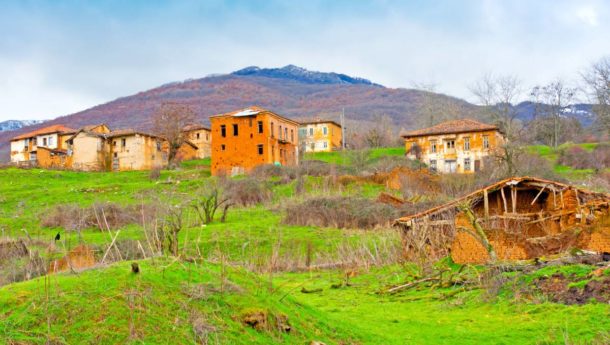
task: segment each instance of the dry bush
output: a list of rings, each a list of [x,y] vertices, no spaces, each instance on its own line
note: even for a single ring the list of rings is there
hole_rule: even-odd
[[[249,175],[258,179],[265,180],[274,177],[278,177],[284,180],[292,180],[296,178],[296,170],[294,167],[284,166],[272,164],[265,164],[257,166],[251,171]]]
[[[440,182],[442,193],[451,198],[454,198],[462,196],[476,190],[477,186],[475,174],[443,174],[441,177],[441,184]]]
[[[590,168],[594,165],[592,154],[586,150],[578,146],[571,146],[571,147],[564,149],[560,151],[559,156],[557,162],[562,165],[569,166],[576,169],[585,169]]]
[[[398,216],[396,209],[391,206],[371,201],[372,200],[350,197],[319,197],[306,200],[302,203],[289,205],[286,209],[286,214],[283,221],[284,224],[326,227],[371,229],[382,226],[389,226],[392,221]]]
[[[161,173],[161,169],[160,167],[156,167],[152,169],[151,170],[149,174],[149,179],[154,181],[159,180]]]
[[[522,154],[516,159],[515,164],[518,175],[523,176],[529,176],[561,181],[562,179],[555,173],[551,162],[550,161],[535,154]],[[504,177],[510,177],[509,175]]]
[[[414,170],[420,169],[425,166],[419,161],[409,159],[404,156],[384,156],[372,162],[368,165],[368,169],[378,172],[390,172],[397,168],[406,168]]]
[[[41,225],[45,227],[60,227],[66,230],[71,231],[80,230],[88,228],[97,228],[101,230],[117,229],[129,224],[142,224],[146,216],[151,214],[149,205],[122,205],[115,203],[105,202],[107,203],[95,203],[89,207],[83,208],[76,204],[68,204],[58,205],[48,212],[43,215],[41,219]]]
[[[224,188],[228,197],[229,197],[232,203],[241,206],[250,206],[260,204],[271,200],[273,195],[269,186],[263,182],[251,177],[246,177],[248,178],[233,180],[227,180],[225,183]]]
[[[302,175],[317,176],[326,176],[330,175],[333,169],[337,170],[337,167],[332,164],[327,163],[322,161],[314,160],[303,160],[298,167],[298,173]]]
[[[599,143],[591,153],[592,157],[593,164],[593,168],[598,169],[604,169],[610,167],[610,144],[606,143]]]

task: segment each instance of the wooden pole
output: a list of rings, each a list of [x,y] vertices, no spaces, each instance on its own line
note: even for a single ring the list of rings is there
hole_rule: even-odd
[[[503,200],[504,209],[504,213],[508,213],[507,210],[507,202],[506,197],[504,191],[504,187],[503,187],[499,190],[501,191],[501,195]]]
[[[486,222],[489,217],[489,204],[488,193],[487,189],[485,189],[483,190],[484,202],[484,207]]]

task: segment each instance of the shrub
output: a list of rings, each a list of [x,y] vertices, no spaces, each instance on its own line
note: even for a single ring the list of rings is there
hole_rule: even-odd
[[[270,200],[273,195],[271,190],[268,185],[252,177],[234,180],[227,180],[227,181],[224,187],[233,204],[244,206],[249,206],[259,204]]]
[[[47,212],[42,216],[41,225],[45,227],[61,227],[67,230],[78,230],[95,227],[101,230],[113,229],[117,229],[128,224],[141,224],[143,211],[142,206],[138,205],[130,205],[126,206],[114,203],[95,203],[89,207],[83,208],[76,204],[65,204],[59,205]],[[148,214],[148,212],[143,213]]]
[[[152,169],[149,174],[149,179],[154,181],[159,180],[161,173],[161,168],[156,167]]]
[[[593,157],[589,152],[582,148],[578,146],[571,146],[571,147],[561,150],[559,154],[558,161],[559,164],[571,167],[577,169],[585,169],[593,167]]]
[[[381,226],[389,226],[392,221],[399,216],[397,210],[391,206],[371,201],[367,199],[347,197],[318,197],[309,199],[301,203],[289,205],[286,209],[286,213],[283,223],[294,225],[345,228],[353,228],[370,229]]]
[[[592,155],[593,167],[597,169],[602,169],[610,167],[610,144],[606,143],[601,143],[596,146],[591,155]]]

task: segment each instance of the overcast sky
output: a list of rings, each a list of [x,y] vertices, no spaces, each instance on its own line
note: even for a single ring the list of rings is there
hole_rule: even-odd
[[[247,66],[276,67],[293,64],[313,70],[338,72],[366,78],[389,87],[411,87],[415,84],[435,84],[437,91],[472,100],[467,87],[484,73],[517,74],[528,87],[560,77],[576,83],[579,72],[592,62],[610,54],[610,2],[590,0],[575,1],[482,1],[472,0],[424,1],[339,1],[247,1],[45,1],[0,1],[0,119],[46,119],[75,112],[169,82],[233,71]]]

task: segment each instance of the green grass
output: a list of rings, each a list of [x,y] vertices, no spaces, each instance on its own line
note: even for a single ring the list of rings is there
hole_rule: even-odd
[[[329,344],[358,342],[359,334],[353,332],[348,324],[339,320],[329,321],[328,317],[309,307],[296,303],[290,295],[282,299],[284,292],[270,289],[266,281],[245,271],[212,265],[201,266],[168,259],[157,259],[153,261],[140,261],[141,273],[136,275],[130,273],[130,263],[120,263],[107,268],[87,271],[77,275],[62,274],[49,276],[47,289],[43,278],[12,285],[0,290],[0,339],[3,343],[20,342],[43,344],[48,340],[58,344],[141,344],[198,343],[194,329],[197,323],[203,323],[216,329],[208,336],[212,344],[265,344],[276,343],[305,344],[312,340],[320,339]],[[258,331],[242,323],[242,314],[249,310],[262,310],[274,315],[286,315],[292,328],[291,332],[283,333],[273,329]]]
[[[600,143],[565,143],[556,148],[545,145],[532,145],[527,147],[527,152],[538,155],[550,161],[553,165],[554,171],[558,174],[567,178],[575,180],[583,180],[589,177],[595,173],[594,169],[577,169],[567,166],[561,165],[557,163],[560,151],[570,147],[577,146],[589,151],[593,151]]]
[[[371,262],[371,257],[401,244],[399,234],[392,230],[354,230],[284,225],[283,206],[307,197],[295,194],[295,182],[283,183],[278,178],[267,180],[273,191],[273,199],[269,204],[229,210],[227,222],[199,226],[193,214],[185,219],[187,225],[179,235],[184,257],[204,257],[204,264],[197,264],[165,258],[139,261],[143,271],[138,275],[130,274],[128,261],[75,274],[64,273],[50,276],[45,290],[45,277],[0,287],[0,343],[43,343],[47,340],[68,344],[91,343],[144,343],[148,344],[195,343],[194,320],[201,319],[217,330],[211,335],[211,344],[307,344],[315,339],[330,344],[452,344],[457,342],[465,344],[492,343],[500,344],[563,343],[563,334],[568,334],[572,341],[586,342],[610,329],[610,306],[602,304],[571,306],[548,303],[536,304],[514,299],[514,290],[503,293],[492,302],[483,299],[481,290],[460,293],[456,297],[443,300],[436,297],[453,289],[416,289],[393,296],[377,294],[383,287],[404,282],[409,267],[398,266],[357,268],[358,275],[350,280],[352,285],[334,289],[330,285],[343,281],[343,271],[327,270],[298,273],[259,273],[269,268],[273,258],[293,268],[303,267],[308,256],[316,263],[341,261],[355,252],[354,259]],[[210,182],[208,160],[184,162],[179,170],[161,172],[159,181],[150,180],[148,172],[92,173],[60,171],[4,169],[0,171],[0,228],[3,237],[22,237],[26,234],[47,244],[59,230],[68,249],[81,241],[103,248],[109,243],[109,234],[95,229],[83,229],[80,241],[76,233],[40,226],[40,218],[60,204],[77,204],[84,207],[97,202],[115,202],[121,204],[138,204],[149,201],[149,193],[176,190],[177,199],[197,196],[199,186]],[[355,184],[329,189],[323,177],[307,177],[304,184],[308,195],[343,195],[373,199],[382,191],[391,192],[382,185]],[[241,324],[242,313],[253,308],[287,316],[294,329],[288,334],[272,331],[259,332]],[[526,283],[537,277],[556,273],[571,274],[584,279],[592,268],[576,265],[558,268],[546,268],[524,278]],[[140,225],[131,224],[121,228],[119,240],[134,239],[146,243]],[[349,155],[339,152],[309,155],[305,158],[349,164]],[[402,156],[403,148],[371,150],[369,159],[374,160],[386,155]],[[188,288],[203,285],[214,288],[203,297],[193,297]],[[218,291],[223,278],[240,287],[222,293]],[[323,289],[318,293],[300,293],[301,287]],[[46,247],[36,247],[45,256]],[[539,148],[548,157],[553,153]]]
[[[350,155],[352,155],[352,151],[334,151],[332,152],[324,152],[306,153],[304,156],[304,160],[317,160],[340,165],[348,165],[351,163],[351,159]],[[405,152],[404,147],[393,147],[389,148],[376,148],[368,150],[369,154],[368,159],[375,160],[387,156],[404,156]]]

